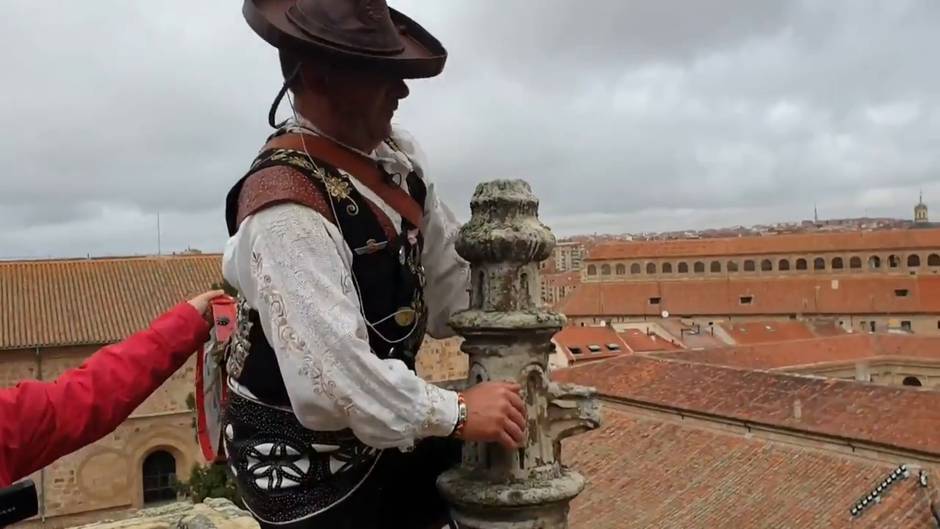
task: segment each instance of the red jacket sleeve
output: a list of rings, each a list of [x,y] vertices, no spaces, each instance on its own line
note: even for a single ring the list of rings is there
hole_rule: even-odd
[[[24,381],[14,387],[0,390],[0,486],[5,486],[112,432],[153,392],[178,369],[208,338],[209,325],[189,303],[182,303],[160,317],[147,329],[133,335],[122,342],[101,348],[77,368],[68,371],[53,382]]]

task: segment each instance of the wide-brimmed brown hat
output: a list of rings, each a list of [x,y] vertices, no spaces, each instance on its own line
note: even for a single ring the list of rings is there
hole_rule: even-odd
[[[440,42],[416,22],[396,10],[389,8],[384,0],[244,0],[243,13],[250,27],[266,41],[276,47],[302,55],[326,56],[336,60],[383,70],[403,78],[426,78],[438,75],[443,69],[448,54]]]

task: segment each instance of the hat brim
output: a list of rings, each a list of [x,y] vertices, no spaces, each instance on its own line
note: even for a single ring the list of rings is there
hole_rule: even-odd
[[[287,11],[297,0],[245,0],[242,13],[250,27],[263,39],[276,48],[289,50],[302,55],[306,54],[329,57],[340,61],[359,64],[365,67],[384,71],[402,78],[428,78],[441,74],[447,57],[447,52],[438,40],[417,23],[400,12],[389,7],[392,22],[405,32],[400,35],[403,47],[402,52],[391,55],[378,55],[342,48],[310,37],[288,19]]]

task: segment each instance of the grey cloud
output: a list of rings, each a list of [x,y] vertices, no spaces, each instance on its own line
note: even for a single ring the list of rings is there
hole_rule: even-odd
[[[799,0],[690,2],[686,0],[569,2],[561,0],[428,2],[404,0],[393,3],[440,37],[451,53],[444,76],[415,82],[396,119],[421,141],[440,191],[462,216],[477,181],[516,176],[530,180],[541,198],[544,217],[560,233],[616,232],[729,225],[806,218],[818,202],[824,215],[908,215],[918,190],[940,201],[940,74],[932,65],[932,50],[940,49],[940,5],[932,0]],[[2,131],[0,194],[0,256],[142,253],[155,251],[155,212],[162,211],[165,249],[221,249],[225,236],[220,207],[226,190],[243,171],[267,132],[266,109],[278,86],[276,55],[244,25],[238,4],[219,0],[151,2],[101,1],[71,5],[11,0],[0,5],[0,42],[5,83],[0,87]]]

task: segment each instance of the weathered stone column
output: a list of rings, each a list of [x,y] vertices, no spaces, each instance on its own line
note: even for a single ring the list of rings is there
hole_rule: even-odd
[[[461,465],[441,476],[438,484],[461,528],[537,529],[566,529],[569,502],[584,488],[584,478],[560,464],[560,439],[599,426],[599,404],[592,389],[551,383],[548,376],[548,356],[555,350],[550,338],[564,325],[564,316],[546,310],[541,303],[538,263],[550,256],[556,238],[538,219],[538,202],[527,183],[518,180],[489,182],[478,185],[471,203],[472,219],[460,230],[456,251],[471,263],[472,272],[470,309],[452,317],[451,326],[466,339],[461,349],[470,356],[469,385],[489,380],[515,380],[523,386],[528,420],[525,447],[509,451],[497,444],[466,443]]]

